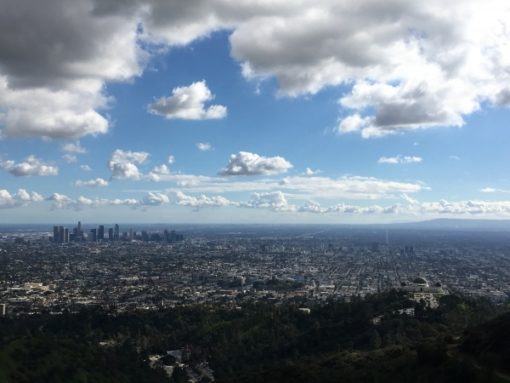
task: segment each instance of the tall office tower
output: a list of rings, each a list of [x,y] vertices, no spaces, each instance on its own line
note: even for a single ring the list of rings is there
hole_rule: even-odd
[[[129,230],[129,240],[133,240],[133,230],[131,227]]]
[[[90,241],[95,242],[97,239],[97,229],[91,229],[90,232]]]
[[[108,239],[111,241],[113,241],[114,237],[114,232],[112,228],[109,228],[108,231]]]
[[[66,228],[64,230],[64,235],[63,242],[68,243],[69,241],[69,230],[70,229]]]
[[[54,226],[53,229],[53,242],[55,243],[59,243],[59,230],[58,226]]]
[[[79,234],[80,234],[82,229],[81,225],[81,221],[78,221],[78,224],[77,229]]]
[[[117,224],[115,224],[114,235],[114,240],[119,240],[120,236],[119,238],[119,225]]]
[[[59,226],[59,243],[63,243],[64,241],[64,228],[63,226]]]
[[[102,225],[100,225],[98,231],[98,240],[104,240],[104,226]]]

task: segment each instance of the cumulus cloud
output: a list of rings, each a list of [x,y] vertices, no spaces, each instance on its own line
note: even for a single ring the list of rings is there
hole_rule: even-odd
[[[286,177],[278,183],[280,188],[307,196],[311,196],[323,198],[373,199],[390,198],[396,198],[403,193],[416,193],[423,190],[424,186],[419,183],[402,182],[383,180],[371,177],[346,176],[335,179],[328,177],[322,177],[318,176],[312,177],[298,176]]]
[[[29,192],[24,189],[18,189],[17,193],[11,194],[7,189],[0,189],[0,209],[8,208],[12,208],[16,207],[25,206],[33,202],[39,202],[45,199],[41,195],[35,192]]]
[[[110,161],[107,163],[112,174],[112,178],[117,179],[130,179],[137,180],[141,178],[142,174],[139,169],[138,166],[146,162],[150,154],[143,152],[125,151],[118,149],[113,152]]]
[[[75,186],[80,187],[105,187],[109,185],[108,181],[102,178],[98,178],[94,179],[84,181],[82,180],[78,180],[75,182]]]
[[[107,106],[108,98],[104,93],[105,81],[125,81],[141,73],[143,62],[143,51],[137,43],[137,19],[126,14],[106,15],[99,17],[93,13],[93,3],[89,1],[48,0],[42,7],[35,8],[30,1],[22,0],[15,4],[3,3],[0,7],[0,51],[4,52],[0,60],[0,108],[4,113],[0,115],[1,133],[3,137],[42,137],[66,139],[106,133],[110,123],[99,111]],[[29,25],[30,29],[21,26]]]
[[[477,200],[455,201],[448,201],[443,199],[438,201],[417,203],[409,207],[412,212],[419,214],[434,214],[460,216],[465,215],[488,216],[500,216],[504,217],[510,215],[510,201],[485,201]]]
[[[169,201],[168,196],[158,193],[150,192],[141,199],[128,198],[122,199],[117,198],[113,199],[80,196],[75,199],[60,193],[54,193],[45,199],[52,203],[52,209],[69,209],[80,210],[84,208],[94,208],[102,206],[126,206],[134,209],[143,207],[160,205]]]
[[[234,176],[241,175],[245,176],[258,175],[271,175],[286,172],[294,166],[284,158],[279,156],[271,157],[266,157],[253,153],[241,151],[241,152],[231,155],[230,160],[226,167],[221,170],[218,174],[225,176]]]
[[[167,165],[163,164],[160,165],[155,167],[147,174],[147,179],[156,182],[165,180],[170,174],[170,170]]]
[[[83,172],[84,171],[88,172],[92,170],[90,166],[85,164],[81,165],[80,164],[80,168]]]
[[[276,192],[262,193],[253,193],[250,198],[248,202],[243,203],[241,206],[251,208],[260,208],[269,209],[274,211],[285,212],[291,212],[296,210],[295,206],[288,203],[287,199],[284,193],[280,191],[274,191]]]
[[[202,143],[198,142],[200,143],[196,143],[197,148],[201,151],[208,151],[212,149],[212,145],[211,144],[206,142],[207,143]]]
[[[398,204],[387,206],[374,205],[366,206],[343,204],[339,204],[327,207],[322,207],[318,202],[312,201],[308,201],[306,204],[298,208],[298,212],[320,214],[334,214],[361,215],[371,215],[394,214],[398,214],[401,209]]]
[[[144,197],[143,201],[143,205],[150,206],[158,206],[169,202],[169,198],[166,194],[155,192],[150,192]]]
[[[43,9],[35,8],[29,0],[19,0],[14,7],[5,1],[0,7],[0,98],[2,137],[31,136],[57,138],[74,138],[108,132],[109,123],[102,113],[109,100],[104,88],[107,82],[129,80],[143,72],[151,47],[183,46],[219,30],[228,30],[232,56],[241,64],[243,76],[250,79],[276,78],[280,95],[295,96],[317,93],[325,87],[354,84],[340,100],[340,105],[353,111],[338,124],[341,132],[359,132],[366,138],[382,136],[412,129],[463,125],[465,116],[471,114],[487,103],[499,106],[510,105],[508,47],[510,10],[505,0],[488,0],[481,6],[478,0],[452,2],[447,8],[442,0],[433,0],[417,4],[404,0],[393,0],[389,3],[376,0],[359,0],[354,7],[349,0],[299,0],[292,2],[281,0],[242,2],[230,0],[198,0],[191,2],[153,0],[85,1],[47,0]],[[226,114],[224,107],[205,107],[210,92],[190,92],[188,87],[181,87],[182,91],[157,101],[153,106],[154,111],[170,118],[219,118]]]
[[[8,172],[17,177],[22,176],[54,176],[58,174],[58,167],[44,162],[31,155],[22,162],[16,163],[15,161],[9,160],[0,161],[0,169],[4,170]]]
[[[198,209],[205,207],[218,207],[235,206],[239,205],[235,202],[231,201],[226,198],[222,196],[211,196],[203,195],[196,196],[188,195],[180,191],[175,191],[172,193],[175,197],[176,203],[181,206],[188,206],[193,208]]]
[[[507,48],[510,10],[504,1],[492,0],[482,6],[476,1],[457,2],[446,10],[443,2],[436,0],[417,5],[401,0],[389,3],[372,0],[358,1],[354,7],[350,1],[303,1],[293,9],[278,9],[269,17],[261,17],[239,24],[231,36],[233,56],[244,62],[244,75],[250,77],[276,76],[281,88],[281,93],[294,96],[306,93],[315,93],[327,86],[355,83],[352,89],[339,100],[342,107],[352,109],[353,113],[341,121],[338,128],[343,133],[360,132],[364,138],[378,137],[411,129],[464,125],[464,116],[477,111],[485,100],[501,106],[508,103],[506,88],[510,74],[507,69],[510,61]]]
[[[229,177],[212,177],[180,173],[158,174],[153,170],[148,174],[147,178],[153,181],[159,181],[174,182],[177,187],[192,193],[218,193],[261,192],[270,192],[280,190],[286,193],[308,199],[313,198],[326,198],[331,199],[335,198],[354,199],[400,199],[403,193],[414,194],[429,188],[421,182],[403,182],[380,179],[370,177],[348,176],[336,178],[321,176],[309,176],[305,175],[288,177],[281,179],[268,178],[258,179],[233,179]]]
[[[76,163],[77,161],[78,160],[76,155],[68,153],[67,153],[61,157],[68,163]]]
[[[59,193],[53,193],[52,195],[46,198],[47,201],[51,201],[53,206],[53,208],[66,208],[76,203],[75,202],[75,201],[69,197],[63,194]]]
[[[303,174],[303,175],[308,176],[313,176],[318,174],[322,171],[318,170],[314,170],[308,167],[307,167],[304,173]]]
[[[173,155],[169,155],[167,162],[171,165],[175,163],[175,157]]]
[[[211,105],[207,107],[205,104],[213,100],[214,96],[207,86],[205,80],[193,83],[188,86],[173,88],[171,96],[159,98],[153,103],[148,106],[149,112],[154,114],[163,116],[168,119],[200,120],[211,119],[220,119],[226,117],[227,113],[227,107],[220,105]]]
[[[218,195],[194,195],[186,194],[180,190],[172,190],[165,192],[150,191],[142,199],[110,199],[81,196],[75,199],[59,193],[54,193],[45,200],[52,202],[53,209],[73,209],[78,210],[88,207],[92,208],[103,206],[122,206],[145,209],[151,206],[161,206],[172,202],[178,205],[191,207],[196,210],[207,207],[234,207],[252,209],[264,209],[272,211],[294,214],[362,215],[379,216],[392,215],[406,217],[418,216],[432,218],[440,216],[454,217],[473,216],[491,218],[510,218],[510,201],[495,201],[473,200],[450,201],[444,200],[421,202],[404,194],[401,196],[404,202],[387,205],[371,204],[372,205],[339,203],[334,205],[324,206],[314,200],[309,200],[301,204],[292,204],[288,202],[288,195],[281,191],[253,193],[247,201],[237,202]],[[43,197],[36,193],[30,193],[21,189],[13,195],[6,190],[0,190],[0,208],[6,208],[26,205],[32,202],[42,201]]]
[[[383,164],[402,164],[419,163],[423,161],[422,157],[416,156],[408,156],[396,155],[398,156],[390,157],[381,157],[378,159],[378,163]]]
[[[87,153],[86,149],[82,147],[79,141],[75,141],[77,142],[70,142],[62,145],[62,149],[64,152],[76,154],[82,154]]]

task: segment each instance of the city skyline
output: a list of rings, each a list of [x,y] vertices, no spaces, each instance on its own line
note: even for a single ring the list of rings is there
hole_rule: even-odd
[[[0,5],[0,117],[0,223],[57,223],[81,221],[130,223],[386,223],[419,221],[437,218],[510,219],[510,179],[505,164],[510,160],[508,123],[510,116],[510,56],[507,42],[510,36],[510,7],[506,1],[491,0],[481,5],[474,0],[445,6],[440,0],[414,5],[398,0],[387,6],[373,0],[350,1],[285,1],[235,2],[227,0],[199,1],[193,4],[161,1],[107,2],[50,0],[43,11],[25,1]]]

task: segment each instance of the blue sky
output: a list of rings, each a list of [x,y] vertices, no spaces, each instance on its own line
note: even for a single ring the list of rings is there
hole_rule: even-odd
[[[507,28],[510,11],[503,1],[489,1],[482,10],[476,2],[465,2],[441,13],[441,2],[412,6],[397,0],[381,11],[375,1],[363,0],[355,10],[347,2],[303,1],[299,10],[286,1],[266,2],[197,1],[191,9],[177,2],[148,1],[104,3],[50,1],[45,12],[30,7],[28,0],[9,6],[10,19],[0,20],[0,50],[7,52],[0,60],[0,222],[132,222],[355,223],[412,221],[442,217],[465,218],[508,218],[510,214],[509,140],[510,94],[510,53]],[[33,30],[19,26],[32,19]],[[448,17],[458,19],[458,24],[445,22]]]

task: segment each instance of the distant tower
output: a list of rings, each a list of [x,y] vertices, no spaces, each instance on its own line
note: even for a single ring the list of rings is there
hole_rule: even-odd
[[[63,226],[59,226],[59,236],[58,234],[59,243],[63,243],[64,241],[64,228]]]
[[[53,242],[55,243],[59,243],[59,230],[58,226],[54,226],[53,229]]]
[[[98,231],[98,240],[104,240],[104,226],[102,225],[100,225]]]
[[[119,225],[117,224],[115,224],[114,231],[114,240],[119,240],[120,236],[119,238]]]
[[[64,235],[63,242],[68,243],[69,241],[69,230],[70,229],[66,228],[64,230]]]
[[[109,228],[108,231],[108,239],[111,241],[115,240],[114,239],[114,233],[113,228]]]
[[[90,232],[90,241],[95,242],[96,242],[97,238],[97,229],[91,229]]]

